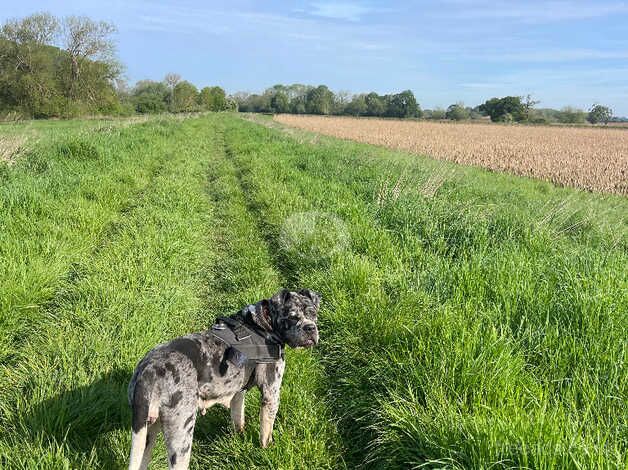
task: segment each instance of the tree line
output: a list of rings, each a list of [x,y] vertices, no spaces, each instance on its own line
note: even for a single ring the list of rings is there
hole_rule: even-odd
[[[227,97],[223,89],[216,86],[199,89],[176,74],[168,74],[162,82],[141,80],[131,89],[122,78],[123,67],[115,56],[115,44],[112,38],[117,29],[110,23],[77,16],[58,18],[48,13],[37,13],[25,18],[6,21],[0,29],[0,118],[8,119],[31,118],[70,117],[92,114],[123,115],[138,113],[178,112],[235,110],[236,103]]]
[[[437,120],[490,120],[494,122],[520,122],[540,124],[555,123],[576,124],[588,122],[594,124],[612,121],[613,114],[610,108],[595,103],[588,112],[572,107],[566,107],[560,110],[535,108],[539,101],[534,101],[531,96],[508,96],[500,98],[492,98],[475,107],[469,107],[461,102],[454,103],[445,109],[439,108],[422,110],[413,93],[409,90],[396,94],[380,95],[374,92],[352,95],[348,92],[342,91],[335,94],[324,84],[316,87],[302,84],[283,85],[279,83],[260,94],[236,93],[233,97],[240,112],[334,115],[410,118],[419,118]]]
[[[245,112],[279,113],[337,115],[372,116],[405,118],[422,117],[422,111],[412,91],[406,90],[395,94],[379,95],[373,92],[366,94],[351,95],[347,92],[333,93],[326,85],[312,86],[300,84],[284,85],[278,84],[268,89],[262,94],[235,93],[234,97],[240,111]]]
[[[123,89],[119,87],[118,94],[121,100],[127,107],[131,107],[133,111],[141,114],[169,112],[177,113],[182,112],[213,111],[237,111],[237,104],[233,99],[227,96],[224,90],[220,86],[204,87],[199,91],[195,85],[187,81],[181,79],[180,75],[173,73],[168,73],[162,81],[144,80],[139,80],[132,89]]]
[[[57,18],[48,13],[37,13],[22,19],[8,20],[0,29],[0,118],[30,118],[71,117],[89,114],[124,115],[147,113],[238,110],[244,112],[309,114],[460,120],[489,119],[494,122],[563,123],[606,123],[613,119],[611,108],[596,104],[587,112],[569,106],[560,110],[535,108],[538,103],[530,97],[510,96],[490,99],[474,108],[459,102],[443,108],[422,110],[411,90],[382,95],[374,92],[357,94],[342,91],[335,93],[325,85],[313,86],[300,84],[276,85],[259,94],[239,92],[230,97],[218,86],[205,87],[199,90],[195,85],[173,73],[167,74],[162,81],[141,80],[130,88],[122,78],[123,67],[115,56],[115,44],[112,37],[117,28],[110,23],[74,16]]]

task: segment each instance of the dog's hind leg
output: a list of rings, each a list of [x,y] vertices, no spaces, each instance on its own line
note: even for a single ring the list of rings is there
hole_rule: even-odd
[[[234,428],[236,432],[244,432],[245,420],[244,406],[245,402],[245,390],[235,393],[230,403],[230,408],[231,416]]]
[[[142,470],[146,470],[151,459],[152,455],[152,451],[157,439],[161,426],[159,420],[151,425],[147,425],[147,430],[146,443],[143,455],[139,469]]]
[[[147,442],[148,426],[146,425],[136,430],[134,429],[132,433],[132,440],[129,465],[129,470],[138,470],[141,468],[144,458],[144,454]]]
[[[183,470],[188,469],[191,451],[196,414],[196,408],[187,408],[187,410],[179,410],[179,413],[172,415],[167,418],[163,416],[162,427],[168,452],[169,469]]]

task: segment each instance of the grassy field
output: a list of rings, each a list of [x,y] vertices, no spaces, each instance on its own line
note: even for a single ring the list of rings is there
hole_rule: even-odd
[[[234,311],[283,287],[307,286],[322,292],[321,343],[315,350],[290,350],[273,446],[265,450],[258,445],[257,391],[247,398],[247,432],[234,437],[226,410],[213,409],[196,424],[192,468],[625,468],[628,464],[628,379],[625,366],[628,301],[628,200],[621,196],[591,194],[536,181],[418,157],[373,146],[263,126],[231,115],[213,115],[179,120],[159,118],[129,125],[102,126],[87,122],[33,124],[37,138],[8,165],[0,163],[0,468],[124,468],[130,443],[130,416],[125,391],[136,361],[156,343],[208,327],[216,316]],[[159,444],[152,468],[166,468],[165,448]],[[20,136],[20,124],[0,129],[0,136]]]

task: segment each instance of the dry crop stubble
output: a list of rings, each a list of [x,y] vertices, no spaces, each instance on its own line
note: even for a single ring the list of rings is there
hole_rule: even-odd
[[[498,125],[483,125],[467,123],[445,123],[337,117],[284,115],[277,115],[274,120],[287,125],[323,134],[407,151],[457,163],[480,166],[494,170],[547,180],[559,185],[609,193],[628,194],[628,132],[621,129],[569,127]]]

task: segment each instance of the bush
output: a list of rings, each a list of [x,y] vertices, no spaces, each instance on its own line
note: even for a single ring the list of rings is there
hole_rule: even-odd
[[[461,120],[468,120],[470,115],[469,112],[465,107],[463,103],[456,103],[448,107],[446,114],[446,118],[452,120],[460,121]]]
[[[581,124],[585,123],[586,117],[586,113],[582,110],[568,106],[563,108],[558,114],[558,118],[559,122],[567,124]]]

